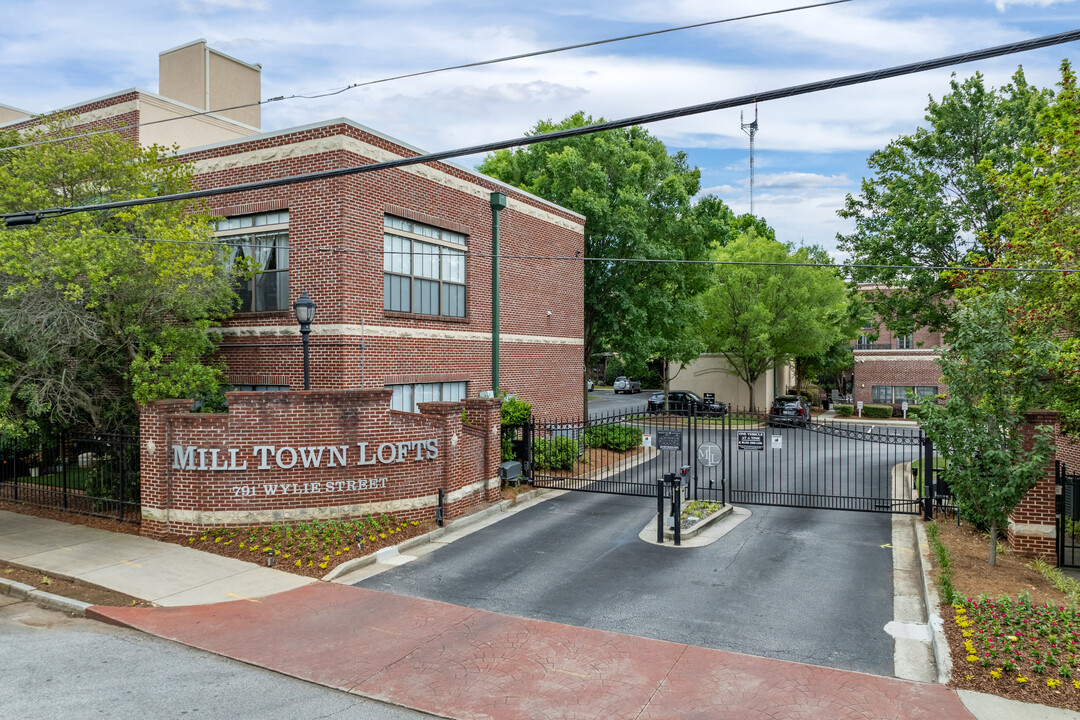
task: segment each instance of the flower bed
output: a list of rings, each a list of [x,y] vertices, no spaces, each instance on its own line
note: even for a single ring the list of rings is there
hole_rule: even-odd
[[[275,569],[320,579],[341,563],[371,554],[382,548],[393,546],[430,530],[429,523],[401,520],[391,515],[384,515],[345,520],[324,520],[259,527],[220,527],[192,536],[172,536],[164,539],[203,551],[266,565],[272,556]]]
[[[952,686],[982,692],[989,692],[1022,701],[1056,706],[1080,711],[1080,612],[1073,608],[1034,604],[1024,592],[1014,601],[1004,596],[995,602],[983,597],[954,603],[951,607],[952,615],[946,622],[954,662]]]

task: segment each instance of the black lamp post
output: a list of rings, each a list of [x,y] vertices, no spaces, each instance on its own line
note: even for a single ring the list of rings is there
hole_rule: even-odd
[[[309,349],[309,337],[311,330],[311,326],[316,310],[316,305],[304,290],[293,306],[295,316],[300,326],[300,332],[302,336],[303,350],[304,384],[304,390],[310,390]]]

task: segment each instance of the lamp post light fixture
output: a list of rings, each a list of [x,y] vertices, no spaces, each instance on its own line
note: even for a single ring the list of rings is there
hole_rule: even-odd
[[[311,330],[311,324],[314,318],[316,310],[316,305],[304,290],[293,306],[296,319],[300,326],[300,332],[302,336],[303,350],[304,390],[310,390],[309,349],[309,337]]]

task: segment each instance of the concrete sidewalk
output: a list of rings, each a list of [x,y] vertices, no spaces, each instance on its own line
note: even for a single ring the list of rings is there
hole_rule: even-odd
[[[0,559],[60,576],[81,579],[168,607],[150,608],[85,608],[86,616],[114,622],[323,685],[448,717],[533,718],[537,717],[640,718],[700,717],[719,718],[977,718],[981,720],[1064,720],[1076,714],[972,693],[958,694],[947,687],[768,659],[515,617],[319,581],[144,538],[0,511]]]

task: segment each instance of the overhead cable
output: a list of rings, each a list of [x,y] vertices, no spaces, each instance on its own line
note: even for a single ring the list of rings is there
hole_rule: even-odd
[[[352,89],[416,77],[462,69],[467,69],[617,42],[714,25],[799,11],[850,2],[853,0],[829,0],[824,2],[745,15],[611,38],[485,60],[398,75],[367,81],[353,83],[346,86],[312,93],[298,93],[286,96],[277,96],[255,102],[202,111],[124,126],[124,129],[140,128],[168,122],[264,105],[274,102],[297,99],[316,99],[337,95]],[[100,130],[89,131],[62,137],[45,139],[22,144],[0,147],[1,152],[54,143],[115,132],[118,128],[108,128]]]
[[[764,102],[856,85],[1068,43],[1080,39],[1080,29],[989,48],[777,89],[611,121],[573,128],[398,159],[280,178],[159,196],[72,207],[42,209],[2,215],[7,226],[32,224],[46,218],[81,212],[106,210],[203,198],[266,189],[434,162],[460,157],[570,138],[638,125],[642,125],[760,102]]]

